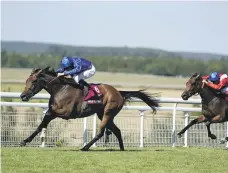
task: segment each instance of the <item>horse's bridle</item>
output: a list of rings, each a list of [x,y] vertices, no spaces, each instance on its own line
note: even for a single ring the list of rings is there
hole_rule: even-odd
[[[200,91],[194,94],[191,94],[191,92],[189,93],[193,96],[198,96]],[[202,84],[201,89],[204,88],[205,84],[203,81]]]

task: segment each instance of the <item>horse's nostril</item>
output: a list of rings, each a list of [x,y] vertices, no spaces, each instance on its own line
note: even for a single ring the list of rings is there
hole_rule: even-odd
[[[188,94],[184,93],[181,95],[182,99],[185,99],[183,100],[187,99],[187,95]]]

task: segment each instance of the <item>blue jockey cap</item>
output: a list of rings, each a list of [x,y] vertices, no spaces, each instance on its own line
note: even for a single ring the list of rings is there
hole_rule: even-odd
[[[72,63],[71,58],[66,56],[67,57],[63,57],[62,61],[61,59],[61,64],[63,68],[67,68],[67,67],[71,66]]]
[[[216,82],[220,80],[220,77],[218,72],[212,72],[210,75],[208,80],[212,82]]]

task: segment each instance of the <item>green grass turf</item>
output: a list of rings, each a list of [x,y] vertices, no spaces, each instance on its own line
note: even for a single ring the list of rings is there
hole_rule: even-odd
[[[223,149],[203,148],[173,148],[169,147],[165,148],[159,148],[131,149],[127,148],[125,152],[120,152],[119,149],[115,149],[111,150],[106,148],[93,148],[88,152],[83,152],[78,149],[80,148],[73,148],[2,148],[2,172],[5,173],[227,173],[227,169],[228,151]]]

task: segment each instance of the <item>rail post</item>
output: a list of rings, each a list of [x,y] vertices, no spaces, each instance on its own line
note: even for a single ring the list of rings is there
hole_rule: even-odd
[[[184,147],[187,147],[188,145],[188,130],[186,130],[184,134]],[[185,121],[184,125],[185,123],[185,128],[188,124],[189,120],[189,112],[184,112]]]
[[[87,143],[87,117],[86,117],[82,120],[84,121],[83,132],[83,145],[84,147]]]
[[[175,103],[173,107],[172,123],[173,126],[172,127],[172,147],[175,147],[175,137],[176,123],[176,113],[177,103]]]
[[[93,119],[93,135],[92,133],[93,136],[91,137],[95,138],[96,134],[96,114],[94,114]],[[92,146],[92,147],[96,147],[96,143],[95,142]]]
[[[224,137],[228,137],[228,122],[226,122],[226,129],[227,127],[226,132],[226,136]],[[226,147],[224,148],[228,148],[228,140],[226,143]]]
[[[144,110],[140,110],[140,146],[138,147],[143,148],[144,146]]]

